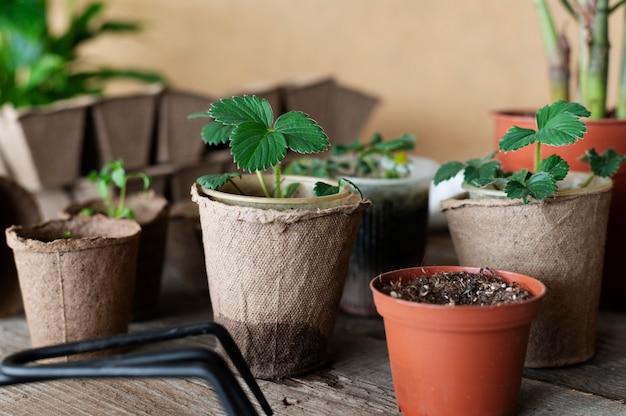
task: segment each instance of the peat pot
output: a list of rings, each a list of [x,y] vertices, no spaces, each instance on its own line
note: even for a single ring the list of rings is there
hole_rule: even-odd
[[[122,219],[112,219],[99,215],[91,217],[81,215],[62,219],[51,220],[31,226],[11,226],[6,231],[7,243],[13,250],[32,346],[36,347],[101,337],[127,332],[131,307],[140,227],[136,222]]]
[[[453,266],[431,266],[402,269],[385,273],[373,279],[370,284],[377,310],[383,318],[395,395],[400,410],[404,416],[423,415],[453,416],[514,415],[519,394],[525,356],[531,323],[539,312],[546,288],[540,281],[524,275],[498,270],[493,271],[506,282],[517,282],[532,294],[533,298],[518,303],[484,306],[455,306],[427,304],[393,298],[380,291],[381,286],[392,281],[408,281],[420,276],[430,277],[439,272],[479,272],[479,268]]]
[[[626,165],[621,167],[613,177],[613,187],[611,200],[604,261],[601,300],[600,307],[606,309],[626,309],[626,276],[623,272],[622,257],[626,247],[626,243],[623,237],[626,232],[626,218],[623,214],[626,210]],[[626,154],[626,120],[610,118],[598,120],[586,120],[587,132],[583,139],[571,146],[551,147],[544,150],[560,155],[567,161],[571,169],[577,171],[588,171],[590,167],[579,160],[586,150],[592,148],[601,153],[610,148],[621,154]],[[498,141],[508,128],[514,125],[525,128],[536,128],[534,111],[500,111],[492,114],[494,121],[494,141]],[[527,169],[532,168],[534,157],[532,146],[509,153],[498,152],[497,156],[505,170],[516,171],[523,168]]]
[[[583,362],[594,355],[596,322],[598,313],[607,225],[612,183],[610,179],[596,178],[589,188],[558,191],[560,196],[542,201],[532,200],[526,204],[520,200],[507,199],[501,191],[489,191],[491,195],[481,195],[482,190],[475,188],[469,193],[478,196],[474,200],[464,194],[442,201],[442,209],[447,219],[450,232],[460,265],[487,266],[533,276],[544,283],[548,289],[543,308],[531,330],[526,363],[526,367],[553,367]],[[589,174],[571,172],[566,179],[581,181]]]
[[[316,369],[326,363],[329,357],[329,342],[332,336],[350,256],[363,210],[369,205],[369,201],[363,200],[344,186],[340,194],[328,197],[312,198],[312,187],[319,179],[286,176],[285,182],[299,181],[300,186],[294,198],[282,198],[246,197],[222,191],[208,191],[195,184],[191,188],[192,198],[199,207],[209,291],[215,321],[225,326],[233,336],[255,377],[274,379],[303,373]],[[256,175],[244,175],[238,186],[255,194]],[[272,176],[264,178],[269,186],[272,182]]]

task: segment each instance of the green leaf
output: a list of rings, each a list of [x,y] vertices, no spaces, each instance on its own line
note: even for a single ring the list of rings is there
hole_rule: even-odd
[[[624,156],[619,154],[610,148],[600,155],[592,148],[587,151],[585,155],[581,160],[584,162],[589,164],[592,172],[596,175],[602,177],[611,177],[617,172],[621,164],[624,160]]]
[[[381,133],[377,132],[376,132],[374,133],[373,133],[370,139],[369,146],[372,147],[373,147],[382,142],[383,142],[383,138]],[[360,147],[360,142],[357,138],[356,140],[359,144]]]
[[[124,168],[119,166],[112,170],[111,174],[111,178],[113,182],[118,188],[122,188],[125,186],[126,180],[126,173]]]
[[[467,183],[474,183],[477,181],[482,181],[486,180],[491,181],[495,178],[496,172],[499,168],[501,162],[493,160],[486,162],[482,159],[472,159],[467,162],[464,173],[464,181]]]
[[[455,177],[458,173],[464,169],[466,165],[464,163],[456,161],[452,161],[442,164],[437,170],[433,180],[434,184],[436,185],[444,181],[450,180]]]
[[[215,174],[205,175],[197,178],[196,182],[205,188],[215,190],[224,185],[229,181],[234,178],[240,178],[242,174],[234,173],[226,173],[224,174]]]
[[[271,128],[273,121],[273,113],[269,102],[256,96],[245,96],[241,97],[234,97],[230,99],[223,99],[213,104],[209,110],[209,115],[222,124],[236,126],[243,123],[252,122],[264,125],[267,128]]]
[[[542,171],[548,173],[557,181],[563,180],[567,175],[569,171],[569,166],[567,162],[558,155],[552,155],[547,158],[543,159],[540,163],[539,167],[539,171]]]
[[[380,153],[387,154],[392,152],[405,151],[413,150],[415,146],[416,140],[415,136],[409,134],[405,134],[397,138],[389,141],[377,143],[374,147],[374,151]]]
[[[532,129],[522,128],[514,126],[509,128],[503,137],[499,140],[499,149],[504,152],[513,151],[534,143],[536,140],[536,136],[535,138],[536,131]]]
[[[528,201],[528,197],[531,196],[539,201],[557,193],[558,188],[555,180],[549,173],[543,172],[539,172],[530,176],[527,180],[523,181],[515,180],[511,179],[505,186],[505,192],[508,197],[514,199],[521,198],[526,204]]]
[[[353,182],[350,180],[346,178],[340,178],[338,181],[339,186],[348,185],[359,194],[359,195],[362,201],[364,198],[363,194],[359,187]]]
[[[330,185],[330,184],[323,182],[316,182],[314,188],[314,194],[316,197],[332,195],[336,194],[339,192],[340,188],[339,186]]]
[[[208,123],[204,125],[201,131],[201,136],[203,141],[207,144],[217,145],[219,144],[226,143],[230,140],[234,127],[229,125],[225,125],[216,121]]]
[[[537,111],[536,120],[538,130],[542,130],[546,128],[549,121],[558,115],[564,113],[569,113],[577,119],[581,117],[588,117],[592,114],[582,105],[575,102],[566,102],[562,100],[559,100],[554,103],[544,106]]]
[[[283,134],[289,149],[299,153],[315,153],[323,151],[330,145],[327,136],[319,125],[313,120],[307,117],[307,115],[301,112],[289,112],[280,116],[276,121],[274,125],[274,130]]]
[[[206,118],[210,118],[211,117],[208,112],[209,111],[200,111],[202,112],[198,112],[190,114],[187,117],[187,119]]]
[[[259,170],[263,170],[275,165],[281,161],[286,154],[287,148],[287,143],[283,134],[275,131],[271,131],[262,124],[251,122],[246,122],[238,125],[233,131],[231,137],[231,148],[234,159],[240,168],[251,172]]]
[[[289,198],[290,197],[296,192],[300,185],[299,183],[290,183],[286,188],[283,193],[285,198]]]

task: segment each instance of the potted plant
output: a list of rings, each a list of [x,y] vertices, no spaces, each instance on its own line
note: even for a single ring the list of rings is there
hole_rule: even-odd
[[[588,166],[577,159],[592,147],[599,153],[611,148],[621,154],[626,153],[626,142],[622,139],[626,134],[626,85],[626,65],[622,62],[619,78],[620,85],[613,87],[618,92],[616,108],[612,109],[607,105],[608,71],[610,53],[609,30],[610,16],[624,7],[624,1],[615,1],[610,4],[608,0],[566,0],[560,1],[570,19],[576,24],[577,48],[569,40],[565,29],[559,31],[547,0],[536,0],[535,3],[549,66],[550,93],[552,101],[569,101],[573,97],[590,110],[585,139],[570,146],[555,149],[555,153],[564,158],[575,171],[588,171]],[[626,222],[621,214],[626,208],[626,168],[622,167],[613,178],[614,182],[604,263],[604,272],[601,305],[607,308],[626,308],[626,282],[621,273],[621,257],[625,247],[622,236],[626,231]],[[534,110],[509,109],[493,112],[495,144],[504,135],[507,129],[513,125],[530,128],[534,126]],[[531,149],[527,148],[513,153],[498,153],[496,157],[500,160],[504,169],[512,171],[531,168],[534,158]],[[575,88],[570,90],[572,73],[576,74]],[[623,55],[626,42],[618,46],[619,54]],[[572,63],[573,54],[577,52],[576,61]]]
[[[357,139],[348,145],[332,144],[329,158],[304,157],[296,160],[290,164],[287,171],[292,174],[332,178],[344,177],[354,183],[373,204],[364,212],[352,255],[340,307],[349,313],[365,316],[378,316],[369,287],[371,277],[387,271],[418,265],[422,263],[425,252],[429,204],[429,186],[438,165],[429,159],[409,156],[405,153],[415,148],[415,136],[407,134],[385,142],[380,134],[375,133],[366,144]]]
[[[589,112],[581,104],[560,101],[539,109],[536,116],[537,130],[514,126],[500,139],[500,151],[512,151],[534,144],[537,163],[532,171],[503,172],[499,161],[492,159],[493,153],[481,159],[474,159],[467,162],[449,162],[441,166],[433,182],[438,183],[463,172],[465,186],[472,198],[465,194],[443,201],[441,205],[446,217],[460,264],[465,265],[487,264],[494,267],[533,276],[545,283],[549,290],[543,309],[531,331],[526,364],[530,367],[560,366],[585,361],[594,355],[595,326],[598,310],[603,260],[612,183],[609,177],[617,171],[623,158],[610,149],[599,156],[592,148],[584,158],[591,165],[592,173],[569,172],[569,164],[556,153],[540,160],[540,150],[544,145],[563,146],[576,142],[585,134],[586,126],[580,118],[589,116]]]
[[[403,415],[499,415],[514,414],[520,390],[525,355],[531,324],[538,314],[547,288],[540,281],[525,275],[496,270],[456,266],[426,266],[390,271],[374,278],[370,284],[377,310],[383,318],[394,389],[398,406]]]
[[[49,345],[94,338],[126,332],[129,324],[140,227],[136,222],[126,219],[116,219],[98,215],[92,217],[81,215],[60,219],[56,219],[30,226],[12,226],[6,229],[7,244],[12,247],[24,304],[24,308],[33,347]]]
[[[235,161],[240,168],[253,174],[226,173],[201,176],[191,189],[192,197],[199,207],[209,291],[215,321],[225,326],[233,336],[256,377],[267,378],[280,378],[316,369],[328,361],[330,341],[351,253],[362,212],[370,203],[336,181],[318,181],[313,178],[282,175],[280,163],[288,149],[300,153],[320,152],[328,147],[328,139],[321,127],[303,113],[294,111],[283,114],[274,120],[273,111],[267,100],[253,95],[215,101],[208,110],[189,116],[214,118],[202,130],[203,141],[210,144],[228,143]],[[262,170],[273,168],[273,175],[263,175]]]
[[[102,67],[91,68],[79,55],[79,48],[88,42],[107,34],[136,32],[140,28],[136,23],[103,19],[104,3],[90,2],[79,9],[76,2],[68,2],[67,25],[61,33],[55,33],[50,26],[49,5],[47,0],[35,0],[27,2],[13,1],[6,4],[0,17],[0,124],[0,147],[11,174],[24,186],[31,190],[49,187],[69,185],[80,176],[80,164],[87,109],[94,101],[94,97],[102,96],[107,80],[126,78],[148,83],[163,82],[163,78],[156,73],[131,69],[121,69]],[[58,144],[49,146],[51,138]]]
[[[163,197],[149,191],[151,181],[149,176],[142,172],[127,172],[122,159],[107,162],[99,171],[91,171],[87,178],[94,183],[101,198],[71,204],[64,208],[63,212],[67,215],[85,214],[90,215],[97,213],[113,218],[126,218],[134,220],[141,226],[141,234],[139,242],[133,300],[132,315],[133,320],[142,320],[154,317],[158,312],[163,266],[169,219],[169,202]],[[143,191],[127,194],[128,183],[133,180],[140,180],[143,184]]]

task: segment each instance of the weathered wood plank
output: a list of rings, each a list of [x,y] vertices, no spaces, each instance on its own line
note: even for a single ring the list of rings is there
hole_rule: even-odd
[[[584,363],[564,367],[547,369],[525,369],[525,376],[532,379],[539,380],[590,393],[615,400],[626,400],[626,314],[602,311],[598,322],[596,342],[596,356]]]

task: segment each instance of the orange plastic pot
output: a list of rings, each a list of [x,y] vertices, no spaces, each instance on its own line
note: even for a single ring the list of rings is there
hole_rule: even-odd
[[[622,257],[626,247],[626,243],[622,236],[626,233],[626,218],[623,214],[626,210],[626,165],[622,165],[617,174],[613,176],[613,188],[611,201],[605,253],[601,300],[600,307],[607,309],[626,309],[626,278],[623,273]],[[562,147],[548,147],[543,150],[542,158],[554,153],[558,154],[566,160],[573,171],[589,171],[589,166],[583,163],[579,159],[587,149],[593,148],[600,153],[610,148],[621,154],[626,154],[626,120],[616,119],[586,120],[587,132],[582,140],[577,141],[574,145]],[[491,113],[494,121],[494,143],[496,149],[500,139],[511,126],[536,129],[534,111],[502,111]],[[510,171],[533,168],[534,146],[507,153],[499,152],[496,157],[501,162],[504,169]]]
[[[420,276],[431,276],[439,272],[461,271],[478,272],[479,268],[456,266],[432,266],[411,268],[387,272],[373,279],[370,283],[376,307],[384,322],[392,376],[396,398],[400,410],[404,416],[419,415],[514,415],[519,394],[526,350],[531,322],[538,314],[546,288],[540,281],[524,275],[496,270],[495,272],[506,281],[517,281],[534,295],[532,299],[522,302],[496,306],[459,306],[455,307],[418,303],[397,299],[382,293],[379,289],[386,283],[399,280],[404,281]]]

